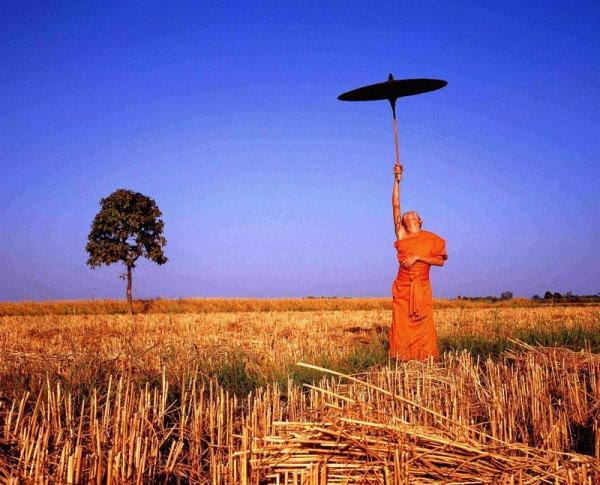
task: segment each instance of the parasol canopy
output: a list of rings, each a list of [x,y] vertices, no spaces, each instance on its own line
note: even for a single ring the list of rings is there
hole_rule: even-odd
[[[447,81],[441,80],[424,78],[395,80],[390,73],[388,80],[384,82],[364,86],[341,94],[338,99],[344,101],[360,101],[389,100],[395,113],[395,102],[397,98],[429,92],[442,88],[447,85]]]

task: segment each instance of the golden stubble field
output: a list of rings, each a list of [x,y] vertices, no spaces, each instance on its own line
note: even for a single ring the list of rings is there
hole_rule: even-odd
[[[599,478],[600,359],[594,352],[520,346],[492,360],[458,352],[447,354],[439,362],[394,364],[385,360],[385,344],[391,313],[386,307],[368,302],[337,311],[313,301],[311,310],[287,311],[279,305],[272,311],[179,313],[1,316],[0,325],[0,479],[10,483],[263,483],[516,483],[595,483]],[[435,315],[440,339],[500,341],[528,332],[599,332],[600,306],[441,305]]]

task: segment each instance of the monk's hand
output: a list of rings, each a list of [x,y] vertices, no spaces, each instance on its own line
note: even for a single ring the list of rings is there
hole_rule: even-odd
[[[395,179],[396,181],[400,181],[402,179],[403,167],[403,166],[398,163],[397,162],[394,166],[394,171]]]
[[[402,260],[401,265],[403,269],[409,269],[419,260],[419,256],[417,255],[410,255],[408,256]]]

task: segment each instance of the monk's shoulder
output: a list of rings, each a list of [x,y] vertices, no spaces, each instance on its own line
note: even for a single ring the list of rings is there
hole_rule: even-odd
[[[420,233],[422,233],[424,237],[424,239],[426,239],[433,242],[446,242],[443,238],[432,232],[424,230],[421,230]]]

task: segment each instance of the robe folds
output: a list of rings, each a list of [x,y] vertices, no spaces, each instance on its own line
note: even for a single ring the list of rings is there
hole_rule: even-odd
[[[438,358],[437,336],[433,318],[433,302],[431,285],[429,279],[430,264],[418,261],[407,271],[400,266],[397,276],[392,286],[393,303],[392,322],[389,334],[389,352],[391,357],[404,361],[409,360],[424,360],[429,357]],[[430,232],[422,230],[415,235],[406,235],[404,239],[398,240],[394,244],[399,262],[412,254],[423,256],[448,258],[444,239]]]

